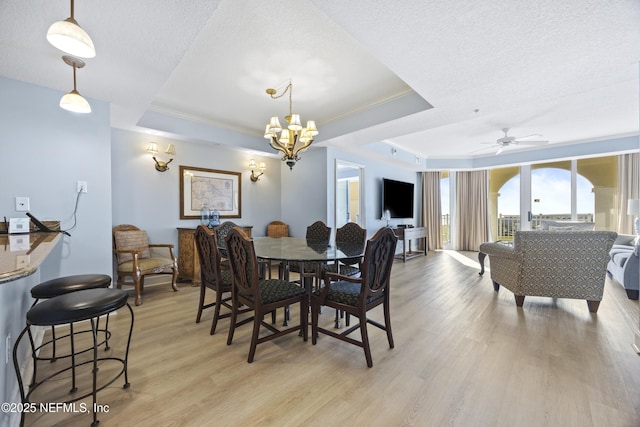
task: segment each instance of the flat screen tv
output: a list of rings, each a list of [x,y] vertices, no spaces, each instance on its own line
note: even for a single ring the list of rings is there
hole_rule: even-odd
[[[386,211],[390,212],[390,218],[399,218],[406,219],[413,218],[414,214],[414,184],[383,178],[382,201],[382,216],[384,217]]]

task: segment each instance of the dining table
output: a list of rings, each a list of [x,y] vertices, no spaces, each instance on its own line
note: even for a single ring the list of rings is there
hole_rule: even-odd
[[[326,264],[349,258],[360,257],[364,255],[364,244],[355,244],[347,242],[336,242],[332,244],[328,241],[294,237],[255,237],[253,239],[256,257],[262,260],[283,262],[284,266],[283,272],[285,275],[284,279],[288,280],[288,265],[293,262],[299,263],[301,272],[305,271],[305,263],[307,266],[319,263]],[[310,280],[303,280],[302,284],[308,291],[310,297],[312,290],[312,284]],[[307,275],[304,279],[311,279]]]

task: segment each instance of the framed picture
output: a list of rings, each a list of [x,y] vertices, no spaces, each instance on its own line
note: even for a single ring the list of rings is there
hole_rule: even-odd
[[[217,209],[221,218],[241,218],[241,173],[186,166],[180,165],[180,219],[200,219],[200,209],[205,205],[211,210]]]

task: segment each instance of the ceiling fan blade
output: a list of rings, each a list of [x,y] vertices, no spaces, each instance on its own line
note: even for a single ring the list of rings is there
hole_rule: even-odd
[[[533,145],[531,146],[545,145],[549,143],[549,141],[547,140],[533,140],[529,141],[514,141],[514,144],[521,145]]]
[[[473,154],[478,152],[485,151],[491,148],[494,148],[492,147],[484,147],[467,153],[468,154]],[[491,143],[494,144],[496,143]]]
[[[505,147],[503,144],[496,152],[495,154],[497,155],[503,152],[503,151]]]
[[[539,134],[531,134],[526,136],[516,137],[515,140],[517,141],[528,138],[533,137],[540,137],[543,135]]]

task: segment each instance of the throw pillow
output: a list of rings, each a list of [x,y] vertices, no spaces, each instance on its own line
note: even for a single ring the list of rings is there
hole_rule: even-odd
[[[548,229],[550,231],[576,231],[577,229],[576,227],[572,226],[549,226]]]
[[[115,231],[114,235],[116,248],[122,250],[131,250],[136,249],[140,251],[139,258],[150,258],[150,253],[146,231],[136,230],[128,230],[126,231]],[[118,264],[121,264],[125,262],[129,262],[133,260],[132,254],[126,253],[118,253],[117,256]]]

